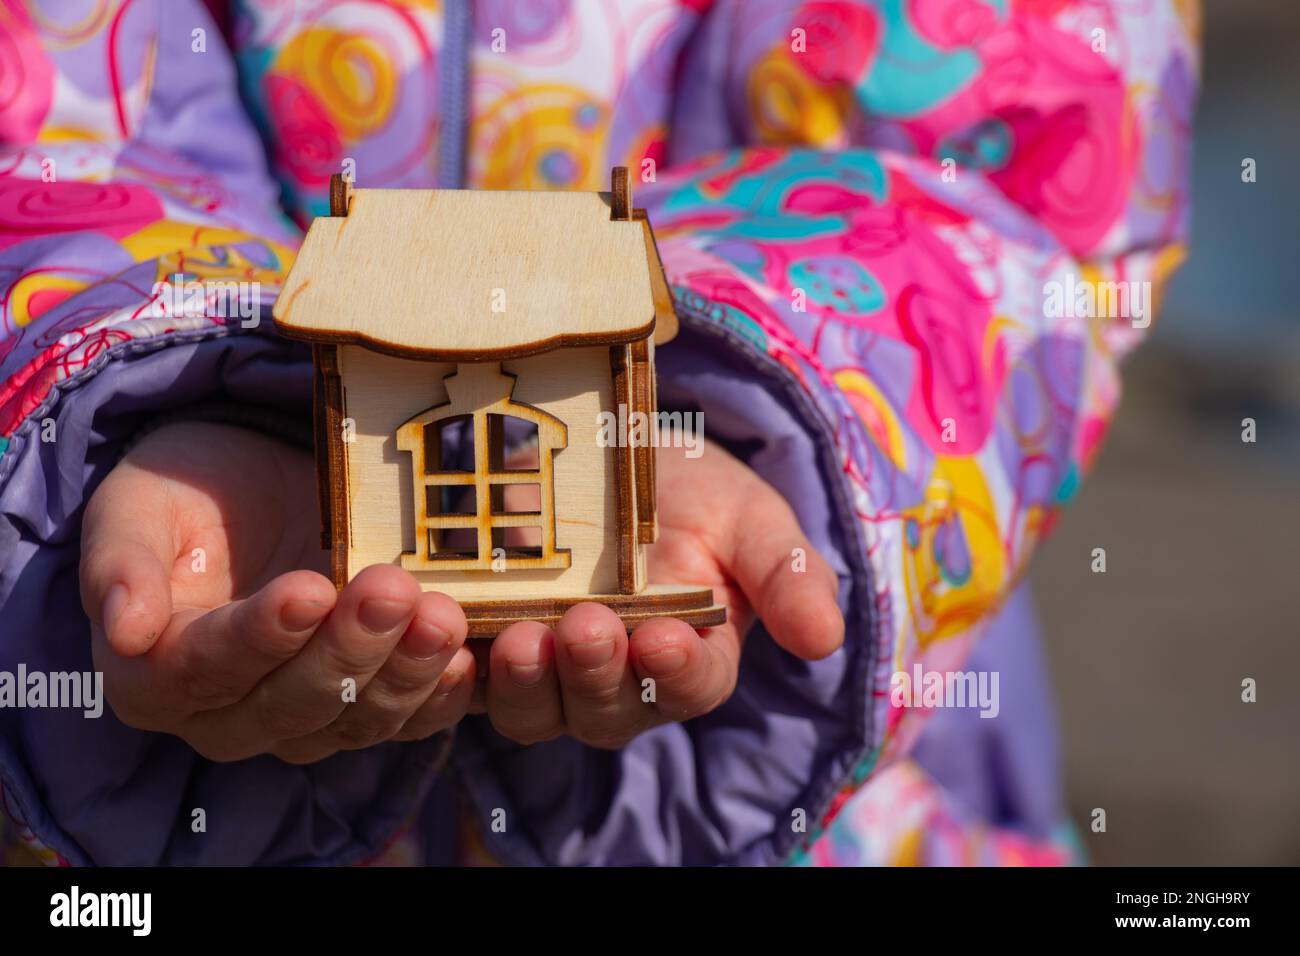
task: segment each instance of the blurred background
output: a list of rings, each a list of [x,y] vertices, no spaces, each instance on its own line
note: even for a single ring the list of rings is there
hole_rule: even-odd
[[[1300,283],[1300,3],[1295,0],[1205,0],[1204,68],[1195,144],[1192,254],[1172,283],[1154,335],[1124,368],[1124,403],[1090,480],[1039,555],[1032,575],[1062,716],[1067,796],[1092,864],[1300,864],[1300,369],[1300,330],[1296,306]],[[1092,548],[1106,548],[1107,574],[1090,573]],[[1107,833],[1092,833],[1088,825],[1096,806],[1107,812]],[[1242,183],[1240,164],[1248,156],[1257,162],[1257,182]],[[1242,443],[1242,418],[1257,421],[1257,443]],[[1242,679],[1257,681],[1257,703],[1242,703]]]

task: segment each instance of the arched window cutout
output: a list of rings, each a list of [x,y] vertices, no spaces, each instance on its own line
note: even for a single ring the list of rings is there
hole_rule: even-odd
[[[494,471],[540,471],[540,460],[539,429],[535,423],[526,419],[497,414],[488,414],[489,453],[490,465]]]
[[[567,446],[567,428],[559,419],[531,406],[511,401],[514,380],[495,364],[463,364],[445,380],[450,401],[419,414],[398,427],[395,438],[398,449],[412,455],[416,551],[401,554],[402,567],[412,570],[467,570],[562,569],[570,567],[570,552],[556,547],[553,455]]]
[[[430,422],[425,428],[424,438],[426,451],[425,460],[430,473],[459,471],[470,472],[474,471],[475,449],[472,415],[454,415],[445,419]]]

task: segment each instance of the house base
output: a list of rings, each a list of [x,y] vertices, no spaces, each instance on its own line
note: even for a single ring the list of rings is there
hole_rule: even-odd
[[[673,617],[699,629],[719,625],[726,621],[726,608],[714,603],[711,589],[672,585],[653,585],[636,594],[587,594],[569,597],[510,600],[469,600],[460,602],[468,622],[470,637],[494,637],[510,624],[528,619],[550,624],[557,622],[567,610],[580,603],[591,602],[605,605],[611,608],[630,631],[643,621],[659,617]]]

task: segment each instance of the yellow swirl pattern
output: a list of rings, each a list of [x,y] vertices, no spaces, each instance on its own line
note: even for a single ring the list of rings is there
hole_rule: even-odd
[[[387,121],[395,103],[398,79],[390,56],[369,37],[322,27],[313,27],[297,36],[282,49],[276,61],[275,71],[295,79],[314,94],[329,115],[335,127],[345,139],[356,140],[382,128]]]

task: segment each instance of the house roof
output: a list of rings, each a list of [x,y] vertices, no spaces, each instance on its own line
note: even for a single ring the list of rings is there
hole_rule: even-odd
[[[359,189],[350,192],[347,216],[318,217],[312,224],[272,312],[285,335],[317,342],[354,343],[399,356],[437,360],[476,360],[533,354],[562,346],[620,344],[643,338],[656,330],[656,314],[664,320],[662,332],[670,336],[677,326],[649,226],[642,212],[625,220],[612,219],[609,193]]]

